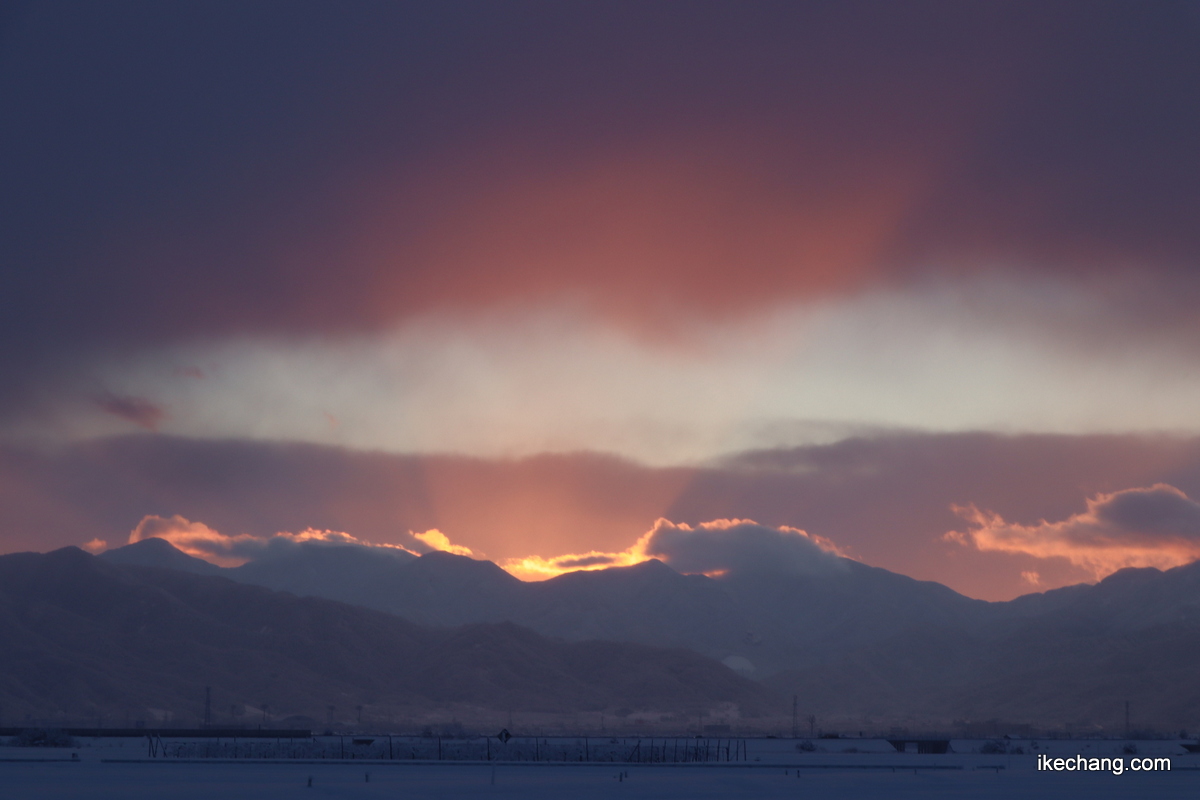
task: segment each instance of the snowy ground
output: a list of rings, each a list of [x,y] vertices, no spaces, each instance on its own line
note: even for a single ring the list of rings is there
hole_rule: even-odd
[[[702,798],[882,798],[982,798],[1035,800],[1042,798],[1194,798],[1200,794],[1200,771],[1140,774],[1048,774],[1034,772],[1031,759],[1026,769],[918,771],[799,770],[720,767],[627,767],[628,779],[618,780],[618,770],[608,767],[448,765],[216,764],[182,763],[135,764],[94,762],[0,763],[0,795],[11,800],[90,798],[97,800],[242,800],[271,800],[287,798],[437,798],[441,800],[482,797],[591,799],[608,798],[659,800]]]
[[[1013,798],[1194,798],[1200,796],[1200,756],[1183,755],[1177,742],[1137,742],[1138,756],[1169,752],[1171,772],[1038,773],[1030,741],[1021,755],[968,753],[966,743],[958,743],[959,752],[943,755],[900,754],[862,741],[854,753],[830,752],[842,745],[822,742],[829,750],[798,753],[789,740],[756,740],[749,750],[751,761],[732,765],[595,765],[419,763],[407,762],[271,763],[162,760],[130,762],[145,757],[145,742],[97,740],[75,750],[0,749],[0,797],[9,800],[89,799],[102,800],[274,800],[278,798],[437,798],[441,800],[484,797],[597,799],[786,798]],[[1120,753],[1124,743],[1056,740],[1037,743],[1036,751],[1055,755]]]

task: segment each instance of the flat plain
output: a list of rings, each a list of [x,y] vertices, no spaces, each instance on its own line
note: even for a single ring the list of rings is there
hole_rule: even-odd
[[[327,797],[346,798],[560,798],[578,800],[609,798],[680,800],[695,798],[830,798],[840,800],[875,798],[1100,798],[1195,798],[1200,791],[1200,757],[1173,754],[1171,772],[1038,773],[1035,755],[959,753],[928,755],[873,753],[811,753],[803,761],[697,765],[503,763],[438,763],[365,761],[269,763],[250,760],[135,760],[134,748],[81,748],[74,751],[8,752],[0,754],[0,795],[8,800],[55,800],[78,797],[99,800],[209,800],[274,800]],[[1162,748],[1148,743],[1138,751],[1146,754]],[[1062,741],[1053,752],[1077,749]]]

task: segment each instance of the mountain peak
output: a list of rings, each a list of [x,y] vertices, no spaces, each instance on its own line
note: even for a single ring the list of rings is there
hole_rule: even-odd
[[[131,566],[141,566],[171,569],[198,574],[216,575],[222,573],[222,568],[201,559],[188,555],[163,538],[152,537],[101,553],[100,558],[110,563]]]
[[[442,578],[459,577],[475,580],[485,579],[507,583],[521,583],[518,579],[493,562],[438,550],[435,550],[424,554],[410,563],[410,568],[422,572]]]

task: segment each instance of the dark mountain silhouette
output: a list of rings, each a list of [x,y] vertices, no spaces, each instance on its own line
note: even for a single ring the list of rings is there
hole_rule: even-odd
[[[547,635],[575,641],[602,639],[689,648],[717,660],[735,657],[746,672],[760,678],[783,669],[827,661],[833,654],[879,641],[917,624],[966,624],[987,611],[988,604],[967,598],[939,584],[920,581],[846,559],[837,560],[840,568],[808,575],[781,573],[743,575],[717,579],[699,575],[682,575],[655,559],[634,566],[565,574],[543,582],[522,582],[490,562],[439,552],[399,560],[385,549],[311,544],[293,547],[220,573],[232,579],[304,595],[319,596],[390,612],[420,624],[443,625],[511,621]],[[147,540],[102,554],[105,559],[173,568],[180,561]]]
[[[816,712],[881,717],[983,720],[994,719],[1020,720],[1082,732],[1095,729],[1122,733],[1126,701],[1130,702],[1133,728],[1194,729],[1200,716],[1200,687],[1194,678],[1200,655],[1200,566],[1199,562],[1168,570],[1124,569],[1093,585],[1077,585],[991,605],[991,613],[969,626],[927,625],[898,634],[870,646],[842,653],[824,664],[780,672],[765,682],[781,692],[799,694]]]
[[[436,709],[466,717],[476,710],[561,712],[648,709],[688,715],[731,702],[750,714],[777,703],[770,691],[691,651],[622,643],[554,641],[510,623],[430,629],[384,613],[317,598],[302,598],[217,577],[187,574],[177,570],[121,565],[68,548],[45,554],[26,553],[0,556],[0,704],[7,714],[70,718],[143,718],[167,713],[194,724],[202,712],[204,686],[211,686],[217,709],[268,706],[272,716],[301,715],[323,720],[332,705],[347,719],[359,704],[376,716],[411,718]],[[156,544],[137,548],[183,564]]]
[[[1064,615],[1121,630],[1138,630],[1169,623],[1200,622],[1200,561],[1164,571],[1152,568],[1129,568],[1120,570],[1094,585],[1083,584],[1022,596],[1004,605],[1009,614],[1027,617],[1059,616]]]
[[[108,562],[121,565],[144,566],[152,566],[197,574],[210,575],[222,574],[226,570],[204,560],[185,554],[165,540],[158,538],[149,538],[133,544],[104,552],[101,556]]]
[[[373,572],[373,580],[353,588],[332,579],[309,584],[322,593],[361,602],[420,622],[440,625],[509,620],[546,634],[578,641],[594,638],[682,647],[725,661],[785,696],[798,695],[804,707],[823,716],[897,720],[926,720],[948,725],[955,720],[1018,720],[1078,730],[1124,730],[1124,700],[1131,700],[1134,724],[1195,728],[1200,717],[1200,688],[1193,690],[1193,666],[1200,658],[1200,563],[1164,570],[1124,569],[1093,585],[1076,585],[995,604],[972,600],[943,587],[846,560],[840,569],[806,575],[774,573],[733,575],[720,578],[679,574],[661,562],[650,561],[631,567],[572,573],[539,583],[519,582],[492,564],[443,553],[433,553]],[[222,573],[243,581],[253,577],[246,566]]]

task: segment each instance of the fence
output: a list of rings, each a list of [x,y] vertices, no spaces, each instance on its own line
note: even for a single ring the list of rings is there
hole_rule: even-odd
[[[501,741],[495,737],[456,738],[382,736],[326,736],[303,740],[270,740],[234,737],[226,739],[187,740],[147,737],[148,755],[153,758],[184,759],[251,759],[469,761],[635,763],[682,763],[743,761],[747,759],[745,739],[703,738],[514,737]]]

